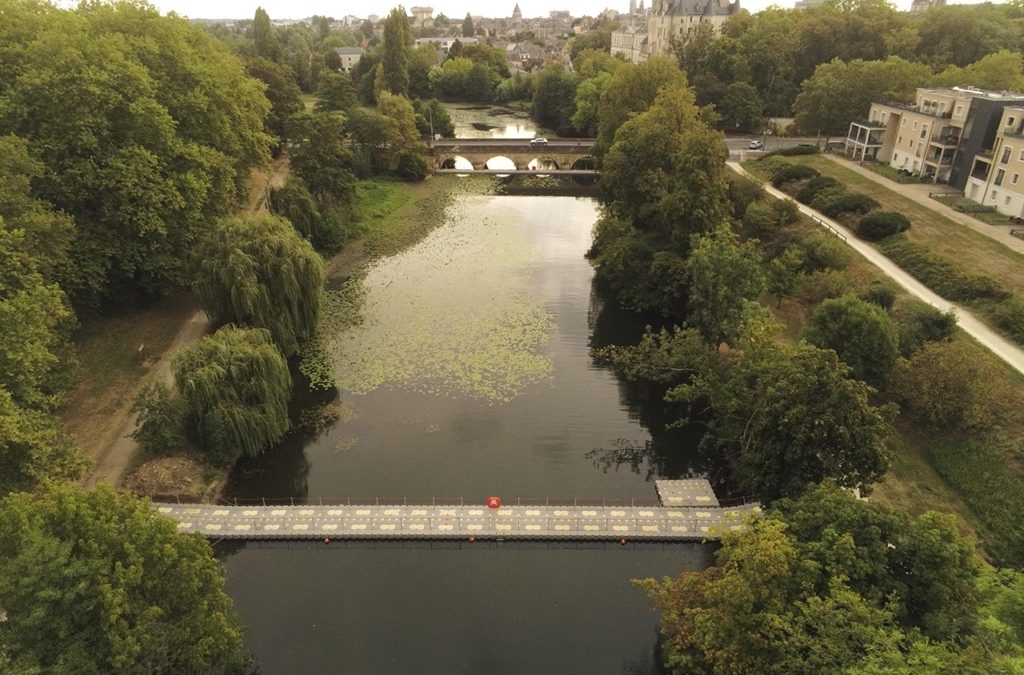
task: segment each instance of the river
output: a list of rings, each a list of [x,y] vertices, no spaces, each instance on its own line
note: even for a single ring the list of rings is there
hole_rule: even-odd
[[[595,201],[570,197],[465,196],[448,208],[444,223],[409,249],[376,262],[329,303],[330,331],[326,345],[339,391],[299,395],[294,416],[306,426],[259,460],[241,463],[233,474],[227,493],[235,497],[460,499],[481,504],[485,497],[654,502],[653,479],[703,468],[689,435],[662,431],[661,409],[642,388],[628,386],[591,356],[591,347],[636,341],[645,321],[608,303],[593,284],[593,271],[584,257],[598,211]],[[711,548],[699,545],[547,545],[476,543],[332,544],[252,544],[221,548],[229,591],[247,627],[247,641],[264,672],[439,673],[659,673],[656,655],[657,617],[631,579],[703,568],[710,563]]]

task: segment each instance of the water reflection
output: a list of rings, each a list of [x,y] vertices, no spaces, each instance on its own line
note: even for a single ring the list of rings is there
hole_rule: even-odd
[[[453,122],[456,138],[532,138],[537,136],[537,127],[528,113],[501,107],[469,104],[447,103],[445,106]]]

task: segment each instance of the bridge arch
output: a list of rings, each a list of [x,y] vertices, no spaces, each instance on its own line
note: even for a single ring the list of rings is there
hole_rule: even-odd
[[[559,165],[554,159],[548,156],[540,157],[535,158],[528,163],[527,168],[532,171],[553,170],[559,170]]]
[[[505,156],[499,155],[490,158],[484,163],[484,168],[488,170],[499,170],[506,169],[516,171],[517,166],[514,160]]]
[[[576,159],[571,166],[572,170],[597,170],[597,162],[595,157],[589,155]],[[573,183],[583,186],[591,186],[596,185],[599,181],[598,175],[572,175]]]
[[[455,169],[464,170],[468,173],[474,171],[474,168],[472,162],[464,157],[456,155],[458,156],[446,157],[441,163],[441,168],[450,170]],[[457,174],[461,176],[466,174]]]

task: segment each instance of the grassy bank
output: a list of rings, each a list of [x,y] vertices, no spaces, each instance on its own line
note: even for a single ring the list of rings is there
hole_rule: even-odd
[[[1024,419],[1014,414],[1001,415],[993,425],[968,432],[939,429],[905,412],[898,418],[890,444],[893,460],[889,474],[873,493],[872,498],[912,513],[933,509],[954,514],[962,531],[977,540],[989,558],[1004,565],[1016,565],[1024,554],[1024,503],[1021,486],[1024,482],[1021,460],[1024,448]],[[979,365],[992,374],[986,382],[988,387],[999,392],[1000,401],[1010,412],[1024,408],[1024,379],[1001,360],[959,330],[954,337],[970,363]],[[984,240],[971,254],[978,256],[982,250],[1004,249],[1004,263],[1008,265],[1018,255],[936,214],[922,214],[926,209],[915,204],[914,213],[928,223],[917,234],[917,245],[922,247],[946,228],[957,228],[960,234],[971,233]],[[903,203],[886,194],[872,182],[854,182],[851,178],[848,188],[865,192],[876,198],[885,210],[898,210]],[[804,303],[801,311],[787,306],[798,302],[788,301],[783,303],[787,339],[800,332],[801,317],[812,312],[813,304]],[[855,278],[881,281],[885,276],[858,255],[846,270]],[[811,157],[816,162],[800,160],[845,183],[849,172],[823,159]],[[821,229],[806,219],[801,219],[802,226],[808,235]],[[896,292],[897,304],[908,297],[906,293]],[[749,163],[748,169],[757,172],[757,163]],[[914,220],[908,235],[916,229],[918,221]],[[1020,270],[1011,270],[1015,279],[1019,278]],[[974,237],[963,237],[960,241],[971,242]],[[992,267],[981,266],[982,271],[990,272]]]

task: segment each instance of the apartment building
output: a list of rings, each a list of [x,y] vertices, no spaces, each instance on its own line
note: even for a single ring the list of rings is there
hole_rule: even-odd
[[[1002,214],[1015,217],[1024,217],[1024,131],[1024,105],[1003,107],[991,149],[985,149],[974,155],[964,191],[966,197],[980,204],[993,207]]]
[[[919,88],[913,103],[878,102],[872,104],[868,119],[851,123],[846,141],[846,155],[854,159],[884,162],[897,169],[963,190],[974,171],[973,161],[976,155],[993,148],[1003,111],[1009,107],[1024,105],[1024,95],[1005,92],[990,92],[977,89],[956,87],[948,89]]]
[[[718,32],[722,23],[740,10],[739,0],[730,3],[728,0],[654,0],[642,28],[612,33],[612,44],[611,53],[636,63],[641,62],[654,55],[671,53],[673,39],[680,39],[689,30],[700,24],[709,24]]]

